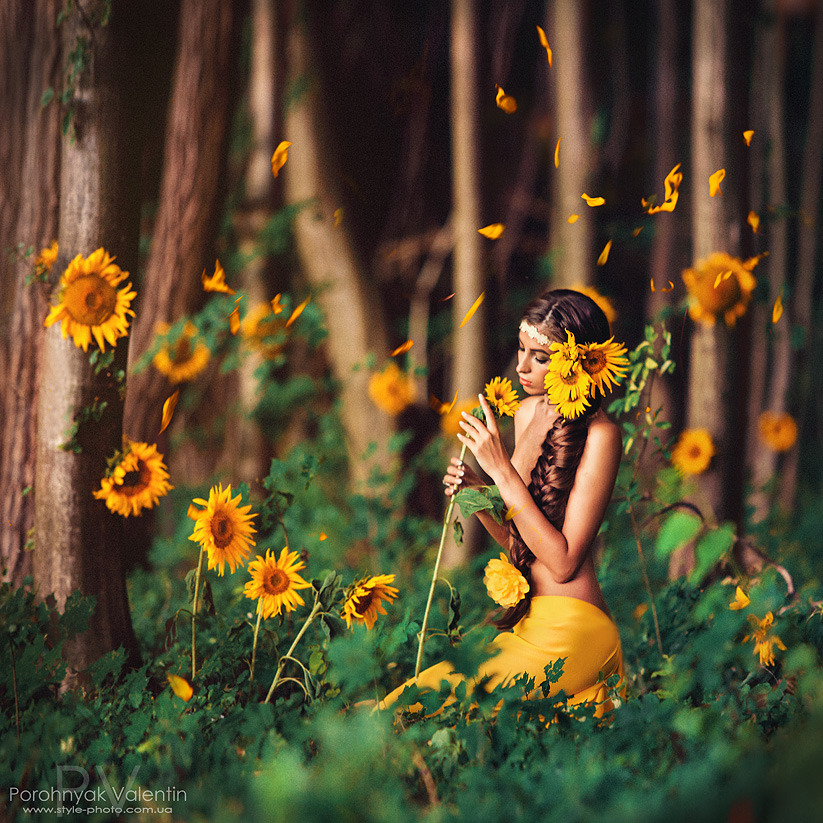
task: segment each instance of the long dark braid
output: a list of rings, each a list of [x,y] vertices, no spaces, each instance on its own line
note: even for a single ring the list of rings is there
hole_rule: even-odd
[[[560,531],[563,527],[568,499],[585,446],[592,417],[601,406],[601,397],[595,396],[583,415],[573,420],[558,417],[547,433],[541,448],[541,452],[531,473],[528,489],[538,506],[552,525]],[[567,330],[573,332],[578,343],[604,342],[609,336],[609,324],[603,312],[591,299],[579,292],[568,290],[553,290],[542,294],[527,306],[523,316],[525,320],[545,333],[553,341],[565,342]],[[531,569],[535,558],[512,521],[509,552],[512,563],[525,576],[531,587]],[[495,623],[500,629],[510,629],[528,612],[532,595],[531,591],[516,605],[508,609]]]

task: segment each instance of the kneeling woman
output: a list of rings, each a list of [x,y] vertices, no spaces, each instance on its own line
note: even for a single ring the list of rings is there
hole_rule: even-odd
[[[613,490],[621,454],[620,428],[600,409],[603,394],[623,370],[625,350],[611,341],[608,320],[595,302],[580,292],[560,289],[546,292],[526,306],[519,331],[518,378],[527,396],[515,414],[515,450],[510,458],[502,442],[491,408],[481,396],[487,424],[464,412],[459,438],[474,455],[480,467],[497,486],[508,510],[515,513],[508,525],[500,525],[485,511],[477,515],[491,536],[505,549],[530,586],[526,596],[496,622],[501,631],[493,643],[500,651],[479,670],[477,678],[490,677],[489,687],[510,682],[525,672],[538,685],[545,679],[544,668],[560,657],[566,658],[563,674],[551,693],[562,690],[575,702],[596,702],[599,714],[611,707],[605,682],[613,674],[623,675],[620,638],[597,581],[591,550]],[[454,457],[444,478],[447,496],[462,488],[486,485],[481,478]],[[441,680],[460,681],[444,661],[422,672],[415,683],[422,688],[439,688]],[[381,706],[392,705],[412,679],[387,695]]]

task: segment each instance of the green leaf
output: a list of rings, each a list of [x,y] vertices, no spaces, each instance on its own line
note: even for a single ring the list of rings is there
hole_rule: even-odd
[[[462,522],[456,518],[453,523],[454,539],[457,546],[462,546],[463,542],[463,538],[464,530]]]
[[[656,541],[656,548],[658,557],[667,557],[674,551],[690,542],[698,533],[702,526],[702,520],[695,514],[678,510],[674,512],[665,520],[658,533]]]
[[[452,587],[450,593],[449,607],[450,617],[448,625],[448,629],[450,632],[456,630],[458,627],[460,619],[461,598],[459,593],[456,588]]]
[[[488,511],[498,524],[502,525],[506,508],[497,486],[485,486],[478,488],[470,488],[462,489],[455,497],[455,501],[459,506],[463,517],[467,519],[479,511]]]
[[[53,87],[47,87],[41,95],[41,99],[40,103],[42,108],[44,108],[51,102],[54,97],[55,93]]]
[[[328,640],[332,640],[338,637],[344,636],[347,632],[347,626],[344,620],[334,615],[326,613],[320,616],[321,625]]]
[[[718,528],[703,535],[697,544],[695,550],[695,556],[696,560],[695,567],[690,576],[690,582],[698,582],[730,551],[734,544],[736,537],[736,528],[734,523],[726,522]]]

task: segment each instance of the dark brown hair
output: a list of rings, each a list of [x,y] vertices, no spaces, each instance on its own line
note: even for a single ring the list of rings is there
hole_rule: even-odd
[[[599,394],[592,398],[591,404],[581,416],[571,421],[559,416],[545,437],[540,454],[532,471],[528,488],[538,506],[552,525],[560,531],[564,523],[566,507],[586,441],[591,417],[600,407],[601,399]],[[522,318],[545,334],[554,342],[566,342],[566,330],[572,332],[577,343],[603,343],[610,337],[609,324],[605,314],[593,300],[580,292],[564,289],[545,291],[526,306]],[[525,543],[512,520],[509,552],[513,565],[519,569],[531,585],[531,569],[535,556]],[[531,590],[518,604],[508,609],[495,623],[500,629],[510,629],[528,612],[532,595]]]

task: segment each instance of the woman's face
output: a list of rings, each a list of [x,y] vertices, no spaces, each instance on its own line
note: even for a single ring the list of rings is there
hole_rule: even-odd
[[[544,378],[548,370],[551,351],[549,343],[542,345],[535,341],[525,331],[520,331],[519,335],[517,373],[522,387],[528,395],[540,395],[545,394]]]

